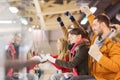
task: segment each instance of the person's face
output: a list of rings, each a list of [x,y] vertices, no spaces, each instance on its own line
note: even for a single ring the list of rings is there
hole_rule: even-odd
[[[14,42],[18,44],[20,43],[20,36],[15,36],[14,38]]]
[[[97,21],[99,20],[95,19],[93,22],[93,27],[92,28],[96,35],[101,36],[103,33],[101,23]]]
[[[81,38],[81,35],[79,35],[69,34],[69,37],[70,43],[74,43],[79,39]]]

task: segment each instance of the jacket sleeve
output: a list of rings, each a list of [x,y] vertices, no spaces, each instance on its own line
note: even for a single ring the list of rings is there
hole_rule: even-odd
[[[93,23],[95,16],[92,14],[88,16],[88,20],[91,28],[93,25]]]
[[[93,36],[91,40],[91,44],[93,44],[96,37],[96,35],[92,28],[94,19],[96,17],[92,14],[88,16],[88,21],[90,25],[90,27],[94,35]]]
[[[83,46],[78,46],[80,47],[76,50],[76,54],[72,60],[68,62],[60,60],[56,60],[56,62],[55,63],[60,66],[62,66],[66,68],[74,68],[75,67],[81,63],[87,58],[88,58],[88,46],[86,45],[81,45]]]
[[[113,72],[119,72],[120,70],[120,43],[116,43],[118,44],[114,44],[111,49],[109,53],[110,54],[109,58],[103,55],[99,62],[99,64],[101,64],[104,68]]]

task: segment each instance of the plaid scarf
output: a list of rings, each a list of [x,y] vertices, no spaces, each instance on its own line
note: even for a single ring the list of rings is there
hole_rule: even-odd
[[[73,46],[71,50],[72,55],[72,59],[74,57],[75,53],[75,49],[80,42],[87,39],[83,38],[80,38]],[[76,67],[74,67],[73,70],[73,74],[74,76],[78,76],[78,72]]]

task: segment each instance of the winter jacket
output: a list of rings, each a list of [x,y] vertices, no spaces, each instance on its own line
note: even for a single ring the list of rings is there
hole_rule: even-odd
[[[105,39],[105,40],[101,48],[100,49],[100,50],[103,55],[99,62],[94,61],[93,63],[92,58],[93,57],[89,57],[89,67],[90,71],[94,76],[96,79],[97,80],[119,80],[120,78],[120,31],[118,30],[116,30],[115,35],[113,35],[110,39],[109,37]],[[92,24],[93,19],[94,21],[94,16],[92,15],[91,14],[88,18],[90,23],[91,26]],[[96,39],[95,35],[94,38],[92,40],[92,44],[93,44],[95,39]]]
[[[84,40],[80,42],[75,49],[75,54],[72,56],[74,56],[72,60],[71,61],[67,61],[67,62],[62,60],[58,60],[58,58],[55,63],[56,64],[60,66],[62,66],[66,68],[72,68],[70,69],[75,68],[76,68],[78,72],[78,75],[87,75],[88,73],[88,55],[89,45],[90,45],[88,40]]]
[[[71,69],[67,68],[65,68],[54,63],[50,62],[53,66],[57,68],[57,69],[62,71],[62,73],[71,72]],[[55,56],[51,55],[52,57],[57,59],[58,57],[58,55]],[[65,61],[70,61],[68,59]],[[68,58],[68,56],[65,57]]]

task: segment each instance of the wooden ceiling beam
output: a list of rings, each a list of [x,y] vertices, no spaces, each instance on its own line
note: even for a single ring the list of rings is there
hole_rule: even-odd
[[[75,11],[79,11],[80,9],[80,7],[78,6],[73,5],[69,4],[70,5],[59,5],[58,7],[56,6],[57,7],[52,7],[44,8],[44,10],[42,12],[43,15],[47,15],[56,14],[63,13],[67,11],[74,12]],[[54,5],[54,4],[53,3],[53,5]]]
[[[54,11],[50,10],[49,12],[45,11],[41,14],[46,15],[47,15],[60,14],[65,13],[67,11],[72,12],[81,10],[78,8],[72,8],[74,9],[70,8],[72,9],[64,9],[60,11],[61,10],[55,10],[57,11],[53,10]]]

